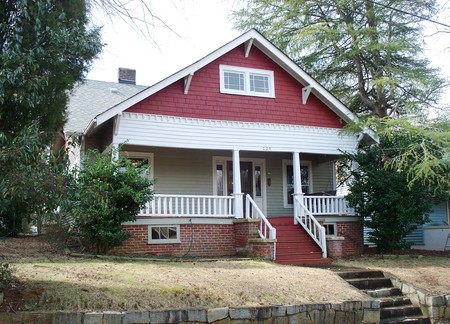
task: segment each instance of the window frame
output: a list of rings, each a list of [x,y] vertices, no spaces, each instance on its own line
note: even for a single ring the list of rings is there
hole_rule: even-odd
[[[148,225],[148,244],[174,244],[181,243],[180,226],[181,225],[171,224],[155,224],[151,225]],[[152,236],[152,229],[155,228],[161,228],[163,227],[172,227],[176,228],[177,235],[177,239],[153,239]]]
[[[146,152],[126,151],[120,151],[120,155],[126,158],[135,159],[147,159],[148,167],[148,178],[153,180],[154,176],[154,153]]]
[[[287,179],[287,166],[293,166],[293,164],[292,160],[282,160],[282,174],[283,180],[282,178],[283,192],[283,204],[284,208],[293,208],[293,204],[288,204],[288,200]],[[308,169],[308,180],[309,192],[313,192],[312,169],[312,162],[310,161],[305,161],[301,160],[300,166],[307,167]],[[306,195],[309,193],[304,193],[302,194]]]
[[[274,72],[269,70],[256,69],[250,68],[241,67],[225,65],[220,65],[220,93],[250,96],[262,97],[269,98],[275,98],[274,76]],[[240,90],[230,89],[225,88],[225,72],[236,73],[244,75],[244,90]],[[268,77],[268,92],[251,91],[250,82],[250,75]]]
[[[332,226],[333,228],[334,234],[326,234],[326,237],[336,237],[337,235],[337,223],[335,222],[325,222],[322,225],[325,227],[325,231],[327,226]]]

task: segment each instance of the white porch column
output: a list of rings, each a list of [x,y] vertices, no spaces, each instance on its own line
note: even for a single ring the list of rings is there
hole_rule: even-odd
[[[295,198],[297,197],[299,198],[301,202],[303,202],[303,198],[301,175],[301,169],[299,152],[293,152],[293,163],[294,189],[294,214],[298,216],[298,211],[297,209],[298,207],[296,203],[296,199]]]
[[[239,150],[233,150],[233,187],[234,205],[235,217],[238,218],[243,218],[243,194],[241,191],[241,182],[240,161],[240,157]]]
[[[113,142],[111,145],[111,151],[112,159],[114,160],[118,160],[119,158],[119,153],[118,149],[119,145],[118,144]]]

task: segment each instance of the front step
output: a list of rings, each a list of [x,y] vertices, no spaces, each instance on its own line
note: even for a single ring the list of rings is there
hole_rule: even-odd
[[[380,320],[380,324],[392,324],[396,323],[421,324],[430,324],[431,322],[429,318],[425,316],[421,315],[420,316],[408,317],[389,318],[383,319]]]
[[[358,271],[352,270],[354,271],[338,271],[337,274],[349,283],[372,297],[380,299],[380,323],[430,323],[429,318],[423,316],[420,308],[412,305],[411,300],[403,295],[400,289],[393,287],[391,280],[385,277],[383,272],[379,271],[374,271],[368,270]]]
[[[420,308],[412,305],[400,305],[402,306],[385,307],[381,308],[380,313],[380,319],[389,318],[407,317],[411,316],[422,315],[422,312]]]
[[[391,280],[388,278],[383,278],[385,277],[380,278],[374,277],[376,278],[362,278],[346,279],[347,283],[348,282],[357,288],[363,290],[373,290],[383,288],[388,288],[392,286]]]
[[[276,254],[276,258],[275,262],[279,264],[290,265],[323,265],[330,264],[333,260],[322,258],[322,252],[316,243],[300,225],[295,225],[292,217],[279,217],[275,218],[270,218],[269,221],[276,229],[277,233]]]

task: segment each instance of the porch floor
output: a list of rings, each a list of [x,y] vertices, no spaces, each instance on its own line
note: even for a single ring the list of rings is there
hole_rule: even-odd
[[[300,225],[295,225],[293,217],[270,217],[269,222],[275,227],[277,232],[276,255],[276,263],[290,265],[324,265],[329,264],[333,261],[329,258],[322,258],[322,252],[318,245],[314,241]]]

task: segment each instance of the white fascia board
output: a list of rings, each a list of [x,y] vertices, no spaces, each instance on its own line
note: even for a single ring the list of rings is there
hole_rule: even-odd
[[[254,30],[250,30],[250,31],[242,35],[196,62],[161,81],[153,85],[130,98],[104,112],[100,114],[96,117],[97,121],[96,126],[101,124],[113,117],[118,113],[123,111],[177,81],[183,78],[187,75],[192,74],[228,52],[243,43],[247,40],[253,38],[263,38],[260,34]]]

